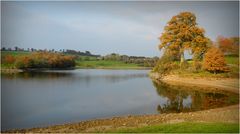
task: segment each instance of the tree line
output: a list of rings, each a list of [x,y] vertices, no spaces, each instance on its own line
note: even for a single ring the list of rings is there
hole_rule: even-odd
[[[62,49],[58,50],[52,49],[40,49],[30,48],[24,49],[26,48],[20,48],[16,46],[13,48],[9,48],[3,47],[2,46],[1,51],[11,51],[26,52],[44,52],[59,53],[70,54],[74,55],[87,56],[100,57],[101,55],[90,54],[92,53],[89,51],[82,52],[80,51],[68,49]]]
[[[57,53],[76,56],[76,59],[82,61],[96,60],[119,61],[123,62],[127,64],[138,64],[139,66],[150,67],[154,67],[156,64],[159,58],[157,57],[153,57],[135,56],[122,55],[115,53],[113,53],[103,56],[95,54],[93,54],[89,51],[82,52],[80,51],[69,49],[61,49],[58,51],[57,51],[54,49],[37,49],[31,48],[23,49],[25,48],[20,48],[16,46],[14,49],[2,47],[1,50],[2,51],[7,51],[26,52],[34,52]],[[15,57],[7,56],[5,61],[4,58],[3,59],[3,64],[6,61],[11,61],[12,57],[13,58]],[[93,58],[90,57],[95,57]]]
[[[152,57],[136,56],[120,55],[121,54],[111,53],[113,54],[109,54],[100,58],[102,60],[106,60],[121,61],[127,64],[138,64],[139,66],[150,67],[154,67],[156,64],[159,58],[160,57],[155,57],[157,56],[150,58]]]

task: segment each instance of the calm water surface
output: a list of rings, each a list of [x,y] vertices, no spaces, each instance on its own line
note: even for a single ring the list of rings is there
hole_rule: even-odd
[[[21,128],[43,127],[45,126],[59,124],[76,122],[93,119],[134,114],[152,114],[178,112],[186,112],[206,109],[238,103],[238,95],[225,92],[201,92],[198,90],[185,90],[184,88],[189,89],[189,87],[174,86],[163,83],[154,83],[148,76],[148,70],[112,70],[90,69],[77,69],[79,70],[57,71],[50,71],[38,73],[20,73],[12,75],[6,75],[2,74],[1,85],[1,122],[2,130]],[[198,87],[191,87],[195,89]]]

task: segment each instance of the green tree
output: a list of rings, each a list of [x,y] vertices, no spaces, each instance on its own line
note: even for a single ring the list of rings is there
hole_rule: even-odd
[[[180,61],[182,64],[185,60],[184,56],[184,52],[186,49],[190,49],[194,55],[195,59],[196,59],[202,56],[205,51],[207,50],[209,39],[204,36],[205,31],[197,25],[196,21],[196,17],[193,13],[189,12],[181,12],[181,13],[177,15],[172,17],[172,18],[167,24],[164,29],[164,31],[161,36],[160,39],[161,43],[159,46],[160,50],[163,48],[170,50],[171,53],[177,57],[178,56],[180,57]]]
[[[153,72],[157,72],[159,73],[159,77],[161,78],[165,76],[166,75],[167,75],[173,70],[177,68],[179,68],[178,64],[175,63],[177,62],[173,62],[173,59],[176,58],[167,52],[169,51],[165,51],[164,55],[157,61],[157,63],[153,69]]]

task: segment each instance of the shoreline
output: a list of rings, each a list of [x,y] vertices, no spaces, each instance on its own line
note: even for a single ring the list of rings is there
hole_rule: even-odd
[[[207,110],[191,112],[181,113],[158,114],[146,115],[133,115],[117,117],[106,118],[83,121],[77,123],[73,123],[58,125],[54,125],[46,127],[38,128],[22,129],[16,129],[4,131],[1,132],[6,133],[50,133],[48,132],[55,133],[63,133],[96,132],[112,132],[125,128],[135,128],[154,125],[165,124],[170,124],[188,122],[207,122],[214,123],[218,122],[223,123],[239,123],[239,104],[228,106],[227,107],[211,109]]]
[[[150,70],[153,68],[149,67],[77,67],[74,69],[104,69],[109,70],[107,69],[116,70]]]
[[[48,70],[47,71],[52,70],[68,70],[83,69],[99,69],[114,70],[150,70],[153,68],[147,67],[122,67],[124,68],[120,67],[76,67],[72,68],[62,69],[57,68],[53,69],[49,68],[49,70],[48,68],[38,69],[27,69],[29,70],[15,69],[1,68],[1,73],[12,73],[27,72],[37,72],[44,71]]]
[[[157,73],[150,73],[149,76],[153,81],[158,82],[162,81],[163,82],[174,85],[182,85],[197,86],[210,87],[209,89],[220,90],[229,91],[240,94],[239,93],[239,79],[237,78],[199,78],[185,77],[181,77],[177,75],[170,75],[164,76],[161,80]]]

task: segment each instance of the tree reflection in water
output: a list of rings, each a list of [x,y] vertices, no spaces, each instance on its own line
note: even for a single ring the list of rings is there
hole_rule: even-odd
[[[163,101],[157,106],[157,110],[161,113],[173,113],[186,112],[202,110],[214,108],[221,107],[233,104],[238,104],[239,99],[237,94],[232,93],[224,91],[212,92],[205,90],[202,89],[204,88],[193,86],[173,85],[172,85],[162,82],[154,82],[153,80],[153,85],[154,85],[159,96],[163,98],[166,98],[167,101],[163,102]]]
[[[78,81],[84,82],[90,85],[96,83],[96,81],[106,81],[109,83],[116,83],[118,82],[130,80],[134,78],[147,78],[148,76],[148,74],[144,72],[145,73],[128,73],[130,74],[122,73],[124,74],[118,73],[111,73],[111,70],[106,73],[107,72],[105,72],[98,74],[94,73],[94,70],[93,70],[89,72],[85,72],[85,70],[82,70],[82,72],[66,71],[60,71],[62,70],[56,71],[50,70],[48,71],[33,71],[14,73],[4,73],[0,75],[3,77],[9,79],[13,79],[17,78],[24,79],[48,79],[52,79],[65,78],[65,80]]]
[[[72,75],[71,73],[61,72],[46,72],[42,71],[44,72],[27,72],[11,73],[4,73],[0,75],[3,76],[6,78],[10,79],[19,78],[28,79],[37,78],[41,79],[41,78],[43,79],[48,78],[52,79],[56,78],[65,77],[69,76],[68,77]]]

